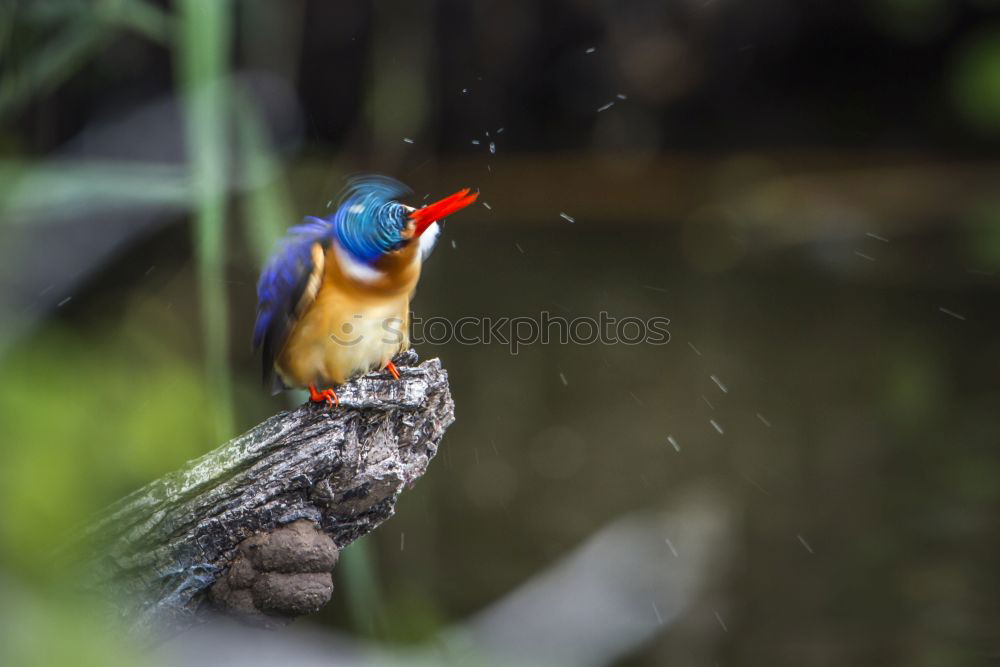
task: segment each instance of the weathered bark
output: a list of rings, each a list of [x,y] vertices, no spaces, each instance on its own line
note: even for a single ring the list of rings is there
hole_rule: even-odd
[[[396,382],[386,373],[370,373],[339,388],[340,408],[307,404],[272,417],[246,433],[118,501],[99,516],[81,535],[89,557],[87,587],[107,598],[123,622],[134,632],[172,633],[195,622],[207,590],[223,576],[238,554],[249,555],[259,544],[256,538],[305,519],[334,541],[332,560],[322,544],[296,528],[290,545],[274,547],[276,562],[260,566],[273,571],[255,585],[266,607],[288,592],[275,589],[275,583],[287,580],[286,573],[305,573],[289,585],[304,590],[306,607],[313,606],[321,583],[315,563],[336,561],[336,550],[367,534],[392,515],[399,493],[423,474],[455,412],[445,372],[436,358],[416,366],[417,356],[411,351],[397,358],[402,380]],[[292,600],[284,608],[298,609]]]

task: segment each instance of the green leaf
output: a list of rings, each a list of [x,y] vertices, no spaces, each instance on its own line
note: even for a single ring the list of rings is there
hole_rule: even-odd
[[[233,435],[233,423],[228,352],[228,316],[224,269],[225,263],[225,191],[228,166],[227,117],[229,103],[228,60],[231,44],[231,3],[227,0],[181,0],[180,5],[180,21],[175,50],[175,54],[185,113],[187,145],[196,204],[194,234],[202,323],[205,341],[207,379],[210,390],[230,409],[222,412],[216,426],[219,441]]]

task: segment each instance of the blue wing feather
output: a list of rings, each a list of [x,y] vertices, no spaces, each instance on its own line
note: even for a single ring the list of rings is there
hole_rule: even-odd
[[[263,348],[264,377],[266,382],[272,376],[274,359],[281,349],[294,321],[295,311],[307,281],[315,268],[312,259],[312,248],[315,243],[328,245],[334,234],[334,226],[330,221],[308,216],[302,223],[289,229],[287,235],[262,271],[257,287],[258,306],[252,341],[254,349]]]

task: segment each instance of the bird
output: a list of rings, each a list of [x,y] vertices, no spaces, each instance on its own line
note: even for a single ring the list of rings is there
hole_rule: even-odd
[[[415,208],[398,201],[413,194],[409,187],[387,176],[366,175],[349,178],[334,213],[326,217],[306,216],[302,223],[290,228],[262,270],[257,287],[258,306],[252,339],[253,349],[261,351],[264,381],[276,392],[284,388],[308,388],[310,402],[340,406],[334,387],[371,370],[386,370],[398,381],[399,373],[391,358],[409,347],[410,302],[421,273],[422,264],[436,244],[442,219],[473,203],[479,195],[466,188],[426,206]]]

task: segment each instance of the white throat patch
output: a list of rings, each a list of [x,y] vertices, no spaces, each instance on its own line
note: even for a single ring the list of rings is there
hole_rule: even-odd
[[[421,261],[425,260],[429,256],[436,244],[441,231],[440,225],[435,221],[426,229],[419,239],[419,253]]]
[[[342,248],[338,241],[334,240],[332,245],[339,265],[343,272],[349,277],[363,283],[373,283],[383,278],[384,274],[375,268],[357,260],[351,256],[349,252]]]

